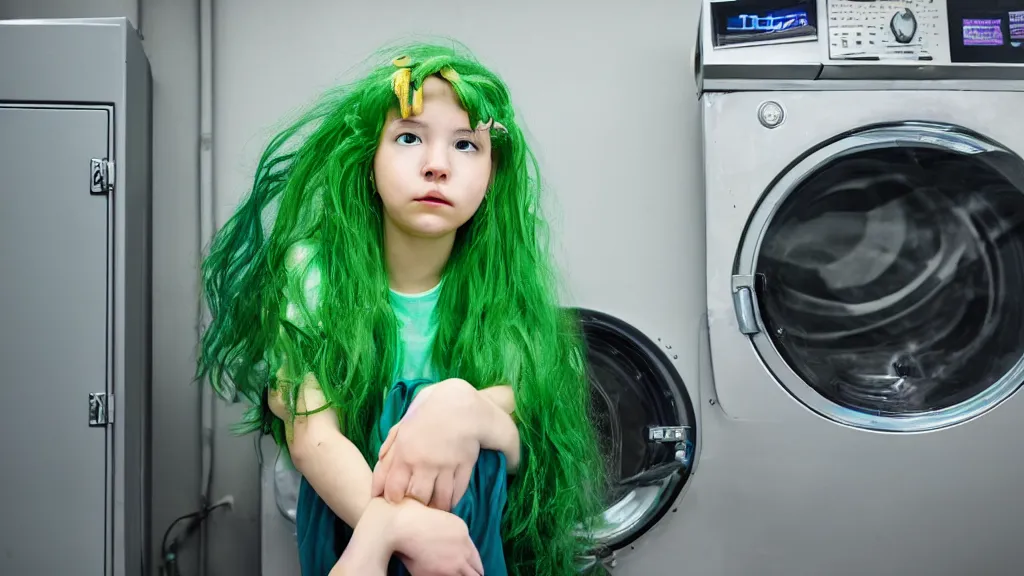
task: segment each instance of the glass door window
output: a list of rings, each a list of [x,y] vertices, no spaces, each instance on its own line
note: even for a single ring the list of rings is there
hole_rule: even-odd
[[[929,429],[955,423],[983,412],[1017,390],[1022,380],[1024,345],[1024,160],[998,145],[953,127],[913,123],[872,128],[837,140],[801,160],[767,193],[753,220],[740,262],[740,274],[752,279],[750,290],[762,335],[754,339],[762,356],[785,387],[816,411],[849,424],[893,431]]]

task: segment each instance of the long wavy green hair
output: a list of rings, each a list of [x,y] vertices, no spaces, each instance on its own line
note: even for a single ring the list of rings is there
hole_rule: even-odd
[[[364,78],[330,92],[306,114],[271,140],[260,160],[251,191],[216,236],[202,266],[203,289],[213,318],[202,339],[198,374],[226,398],[244,397],[251,405],[236,431],[270,433],[284,445],[283,423],[268,411],[267,390],[281,390],[294,413],[298,389],[277,376],[281,349],[286,352],[290,382],[310,372],[316,376],[345,433],[373,466],[369,440],[400,357],[398,322],[390,306],[383,240],[383,208],[372,181],[373,160],[388,113],[400,107],[393,84],[396,56],[406,56],[413,89],[433,74],[449,81],[474,125],[493,120],[505,130],[491,129],[494,175],[487,197],[471,220],[458,231],[453,252],[445,268],[437,309],[439,325],[432,353],[436,368],[443,378],[460,377],[480,388],[509,383],[514,388],[523,453],[521,467],[511,482],[502,528],[507,562],[514,575],[562,575],[574,573],[574,558],[593,545],[584,536],[602,510],[604,472],[590,410],[590,393],[578,320],[558,304],[558,286],[540,208],[541,183],[537,163],[516,120],[507,85],[460,46],[419,43],[383,51],[380,61]],[[283,297],[294,277],[289,271],[289,250],[298,245],[315,245],[321,271],[318,306],[301,309],[302,322],[291,322],[281,308],[304,304]]]

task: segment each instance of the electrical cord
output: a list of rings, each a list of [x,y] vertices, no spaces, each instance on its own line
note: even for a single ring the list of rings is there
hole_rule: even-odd
[[[192,535],[214,510],[223,507],[233,508],[233,499],[230,495],[211,505],[200,510],[176,518],[168,527],[163,536],[161,546],[161,555],[162,559],[160,576],[181,576],[177,563],[177,551],[180,543]],[[172,531],[177,524],[185,521],[190,521],[180,535],[169,540]]]

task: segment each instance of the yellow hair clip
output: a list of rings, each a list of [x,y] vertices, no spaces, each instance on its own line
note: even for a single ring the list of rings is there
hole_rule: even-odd
[[[411,71],[412,59],[407,56],[401,56],[393,59],[393,64],[399,68],[392,77],[392,84],[393,90],[399,102],[401,117],[405,119],[422,113],[423,105],[423,96],[422,85],[411,89]]]
[[[460,77],[456,71],[450,67],[445,66],[439,71],[440,75],[450,83],[454,83],[458,81]]]
[[[402,68],[395,72],[392,78],[392,88],[398,100],[400,108],[400,112],[403,119],[409,117],[411,112],[410,99],[410,93],[411,71],[409,68]]]

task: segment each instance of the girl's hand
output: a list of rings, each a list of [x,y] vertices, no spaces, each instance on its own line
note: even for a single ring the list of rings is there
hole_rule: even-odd
[[[482,400],[475,389],[465,380],[451,379],[430,386],[419,394],[402,420],[392,428],[380,451],[379,461],[374,470],[371,497],[383,496],[388,502],[397,503],[409,497],[438,510],[449,511],[459,502],[466,490],[480,451],[481,417],[487,413],[480,408]]]
[[[367,506],[359,520],[349,544],[338,561],[327,576],[386,576],[389,561],[397,546],[396,533],[398,508],[380,499],[373,499]]]
[[[418,502],[408,500],[398,505],[395,519],[396,541],[395,550],[412,576],[484,576],[484,571],[480,555],[469,535],[467,525],[458,517],[449,513],[426,507]]]
[[[387,566],[382,567],[376,564],[363,562],[362,559],[358,560],[354,560],[351,556],[343,556],[332,568],[327,576],[386,576],[387,572]]]

